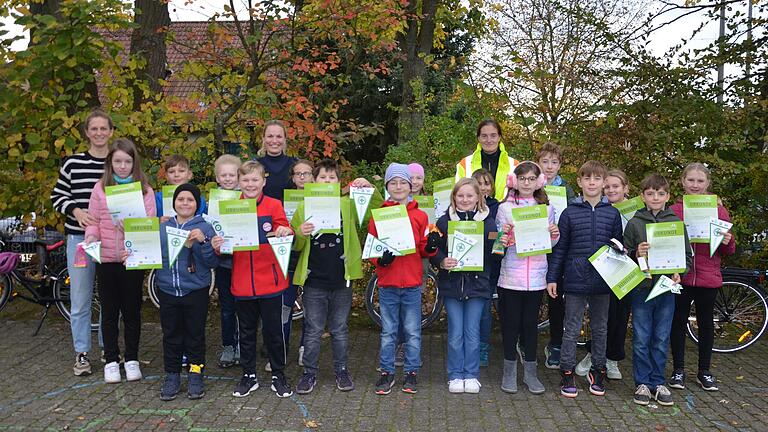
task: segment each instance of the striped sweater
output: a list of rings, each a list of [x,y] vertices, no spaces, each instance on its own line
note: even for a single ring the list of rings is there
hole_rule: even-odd
[[[51,199],[53,206],[57,211],[66,215],[65,228],[65,234],[84,235],[84,229],[80,227],[72,212],[76,208],[87,210],[91,193],[95,184],[103,176],[105,159],[92,157],[89,152],[75,154],[65,159],[60,169],[57,182],[51,194]]]

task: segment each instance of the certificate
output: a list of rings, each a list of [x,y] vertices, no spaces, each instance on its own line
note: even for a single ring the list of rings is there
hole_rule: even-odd
[[[162,212],[163,216],[167,216],[171,217],[176,216],[173,204],[173,197],[176,189],[179,185],[166,185],[162,187]]]
[[[558,223],[560,216],[567,206],[568,203],[567,198],[567,191],[566,187],[562,186],[556,186],[548,185],[544,187],[544,188],[549,200],[555,211],[555,223]]]
[[[306,183],[304,190],[305,193],[304,200],[305,205],[304,210],[307,222],[310,220],[316,230],[312,234],[321,233],[341,233],[340,198],[340,185],[337,183]]]
[[[597,271],[619,300],[621,299],[645,279],[645,275],[634,261],[625,255],[619,253],[607,245],[602,247],[588,259],[591,264]]]
[[[143,218],[147,216],[143,198],[143,190],[140,182],[133,182],[129,184],[109,186],[105,186],[106,203],[113,223],[117,225],[117,222],[126,218]]]
[[[449,256],[458,260],[459,264],[452,271],[483,271],[484,259],[484,221],[448,221],[448,236],[447,241]]]
[[[447,178],[433,183],[433,194],[434,200],[435,218],[440,218],[447,210],[450,205],[450,196],[455,182],[455,178]]]
[[[372,215],[378,235],[378,239],[398,251],[403,255],[411,254],[416,252],[416,246],[412,226],[408,216],[406,207],[402,205],[396,205],[372,210]]]
[[[283,204],[286,217],[289,222],[292,220],[294,214],[298,208],[301,203],[304,202],[304,190],[290,189],[284,189],[284,195]]]
[[[436,213],[434,205],[435,201],[433,195],[418,195],[413,197],[414,201],[416,201],[420,210],[427,214],[429,224],[434,224],[436,220]]]
[[[683,200],[684,207],[683,212],[683,216],[684,222],[688,231],[689,238],[692,243],[709,243],[710,233],[710,219],[718,219],[717,199],[717,195],[684,195]]]
[[[220,214],[218,202],[225,200],[235,200],[239,199],[241,195],[241,191],[237,190],[233,190],[214,188],[209,191],[208,209],[208,215],[217,221]]]
[[[647,242],[651,244],[648,253],[648,266],[651,274],[669,274],[686,272],[686,258],[685,225],[681,222],[666,222],[662,223],[655,223],[646,225]]]
[[[551,252],[552,244],[549,229],[549,223],[547,206],[542,204],[532,206],[513,208],[511,212],[514,225],[515,245],[517,255],[521,257],[547,254]]]
[[[636,197],[612,204],[619,212],[622,217],[622,223],[624,229],[627,223],[634,215],[638,210],[645,208],[645,204],[640,196]]]
[[[232,251],[247,251],[259,249],[259,228],[257,210],[257,203],[256,199],[244,199],[240,200],[227,200],[219,201],[219,220],[222,233],[231,238],[231,243]]]
[[[126,270],[159,269],[163,267],[160,237],[160,230],[159,219],[154,217],[147,218],[128,218],[124,219],[124,230],[125,236],[124,243],[125,249],[130,253],[125,263]]]

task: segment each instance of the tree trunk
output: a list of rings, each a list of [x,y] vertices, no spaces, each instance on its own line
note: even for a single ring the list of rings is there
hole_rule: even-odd
[[[149,86],[149,95],[139,88],[138,82],[133,83],[133,110],[139,110],[142,103],[146,102],[158,94],[162,94],[162,87],[160,80],[165,78],[167,68],[166,57],[166,45],[165,41],[167,29],[170,24],[170,20],[167,1],[161,0],[135,0],[135,16],[134,21],[138,26],[132,31],[130,55],[144,59],[144,65],[137,73],[137,81],[145,81]]]

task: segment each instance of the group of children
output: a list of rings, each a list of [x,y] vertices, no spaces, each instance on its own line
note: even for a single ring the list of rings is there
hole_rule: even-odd
[[[624,343],[631,308],[633,329],[633,364],[636,404],[648,404],[652,398],[664,406],[674,403],[667,387],[684,388],[684,328],[691,302],[696,302],[700,333],[698,382],[706,390],[718,390],[709,368],[712,342],[712,311],[715,291],[721,284],[719,257],[735,252],[730,232],[712,259],[701,243],[687,249],[687,274],[670,275],[684,286],[683,295],[663,294],[645,301],[658,276],[640,283],[624,300],[616,297],[587,259],[599,249],[617,239],[634,261],[648,255],[645,224],[683,219],[682,202],[668,207],[670,183],[657,173],[647,176],[639,186],[644,205],[628,223],[613,205],[628,198],[627,175],[591,160],[578,169],[579,198],[558,174],[563,152],[550,142],[540,149],[537,160],[518,163],[506,179],[507,197],[499,203],[493,176],[483,168],[455,182],[448,209],[432,227],[412,196],[423,194],[424,171],[420,164],[389,164],[383,177],[387,200],[376,190],[364,215],[360,218],[348,194],[340,197],[341,232],[317,234],[301,203],[289,222],[281,201],[263,194],[268,180],[263,164],[226,154],[215,161],[215,173],[219,189],[239,190],[241,199],[256,199],[260,249],[222,254],[223,239],[204,218],[205,202],[200,190],[193,184],[189,162],[182,156],[169,156],[165,166],[168,182],[176,186],[172,201],[175,215],[161,218],[163,269],[157,269],[165,374],[160,399],[173,400],[181,390],[182,357],[189,362],[187,396],[192,399],[204,397],[205,333],[211,272],[214,268],[221,307],[222,346],[219,367],[240,364],[244,372],[232,395],[243,398],[259,387],[256,371],[257,331],[261,326],[271,372],[271,389],[281,398],[294,392],[284,372],[288,355],[286,331],[286,296],[295,296],[295,286],[303,287],[304,324],[299,362],[304,367],[295,389],[300,395],[312,392],[318,380],[320,341],[325,328],[330,332],[336,387],[345,392],[355,388],[348,366],[348,321],[352,298],[352,281],[363,277],[359,226],[367,222],[368,232],[377,237],[377,226],[370,209],[404,206],[417,252],[403,255],[388,250],[372,260],[378,279],[378,294],[382,325],[376,394],[389,394],[394,385],[398,351],[402,346],[403,392],[416,393],[421,362],[421,303],[425,259],[438,269],[437,280],[448,316],[447,379],[450,393],[479,393],[479,368],[488,365],[492,297],[497,295],[504,356],[501,389],[510,393],[517,392],[517,359],[522,364],[524,384],[533,395],[546,391],[537,373],[538,314],[544,293],[548,293],[551,337],[546,347],[546,368],[560,368],[562,396],[577,397],[576,374],[587,375],[590,394],[605,395],[606,379],[622,379],[617,363],[624,359]],[[104,186],[141,182],[147,216],[162,215],[162,195],[156,198],[143,172],[136,148],[128,139],[116,139],[106,157],[104,174],[92,192],[88,211],[97,221],[85,229],[85,243],[101,241],[101,263],[97,265],[105,356],[105,382],[120,382],[118,320],[123,316],[126,380],[142,379],[138,358],[142,271],[124,269],[123,225],[111,222]],[[546,255],[517,254],[512,209],[545,204],[553,252]],[[482,270],[465,272],[449,251],[456,223],[475,222],[482,235]],[[314,165],[303,159],[295,162],[288,175],[298,190],[308,183],[341,183],[341,173],[337,162],[326,158]],[[707,194],[711,175],[703,164],[690,164],[681,175],[686,194]],[[290,271],[285,277],[266,238],[295,235]],[[165,237],[167,227],[191,231],[183,250],[171,265]],[[590,352],[577,366],[576,348],[586,308],[592,337]],[[567,187],[569,205],[558,215],[544,190],[547,185]],[[675,368],[668,385],[664,374],[670,337]],[[372,188],[371,182],[358,177],[348,186]],[[729,220],[727,210],[719,205],[719,219]]]

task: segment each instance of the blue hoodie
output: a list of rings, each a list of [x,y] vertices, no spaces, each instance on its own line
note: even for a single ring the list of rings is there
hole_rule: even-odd
[[[161,247],[163,259],[163,268],[156,270],[156,284],[164,293],[179,297],[184,296],[195,290],[209,288],[211,283],[211,270],[219,266],[219,259],[212,246],[210,240],[216,235],[211,225],[204,220],[201,216],[197,215],[182,224],[177,223],[176,216],[161,224],[160,231]],[[166,228],[171,227],[190,231],[196,228],[200,229],[206,237],[206,243],[194,242],[191,248],[184,247],[179,254],[177,259],[173,266],[169,267],[169,261]],[[195,268],[195,273],[188,271],[192,262]]]

